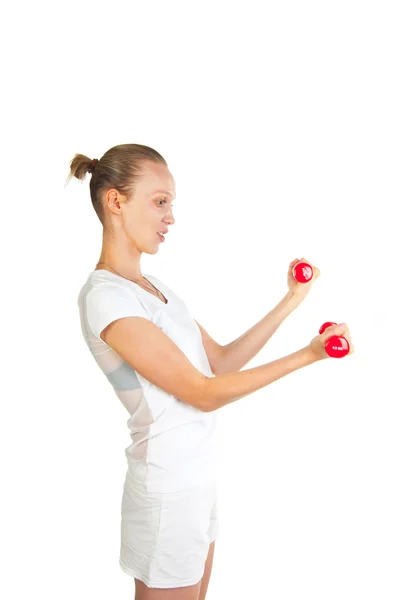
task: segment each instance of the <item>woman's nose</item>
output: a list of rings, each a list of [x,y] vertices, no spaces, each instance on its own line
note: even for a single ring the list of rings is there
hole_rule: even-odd
[[[171,223],[174,223],[175,221],[174,215],[172,209],[170,208],[169,212],[167,214],[167,221]]]

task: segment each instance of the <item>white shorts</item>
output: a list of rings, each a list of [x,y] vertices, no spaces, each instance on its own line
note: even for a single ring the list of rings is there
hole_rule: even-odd
[[[219,532],[216,481],[200,484],[183,491],[164,493],[146,492],[143,484],[132,479],[127,472],[124,485],[121,509],[121,541],[119,565],[125,573],[144,582],[148,588],[170,588],[194,585],[202,578],[210,543],[215,540]]]

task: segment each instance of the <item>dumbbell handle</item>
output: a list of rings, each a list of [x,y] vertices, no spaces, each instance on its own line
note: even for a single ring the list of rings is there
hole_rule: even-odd
[[[342,358],[348,354],[350,350],[350,346],[348,340],[342,336],[332,335],[328,340],[325,345],[325,349],[327,353],[330,357],[338,358]],[[321,334],[329,327],[338,324],[333,322],[326,322],[319,328],[319,334]]]

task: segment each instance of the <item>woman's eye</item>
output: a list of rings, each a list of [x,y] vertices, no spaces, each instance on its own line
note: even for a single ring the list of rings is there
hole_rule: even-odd
[[[166,202],[167,204],[167,200],[163,199],[164,200],[158,200],[158,202]],[[172,203],[171,207],[173,208],[174,206]]]

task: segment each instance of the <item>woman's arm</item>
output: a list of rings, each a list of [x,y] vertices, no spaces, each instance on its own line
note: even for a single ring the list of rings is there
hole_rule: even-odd
[[[264,387],[286,375],[296,370],[313,363],[319,360],[308,345],[307,346],[291,354],[264,365],[243,371],[229,373],[206,379],[202,403],[202,410],[206,412],[210,412],[242,398]]]
[[[300,303],[291,292],[288,292],[278,304],[263,318],[246,332],[237,339],[230,343],[222,347],[222,352],[217,364],[216,375],[236,372],[245,366],[264,346],[272,336],[281,324],[297,307]]]

